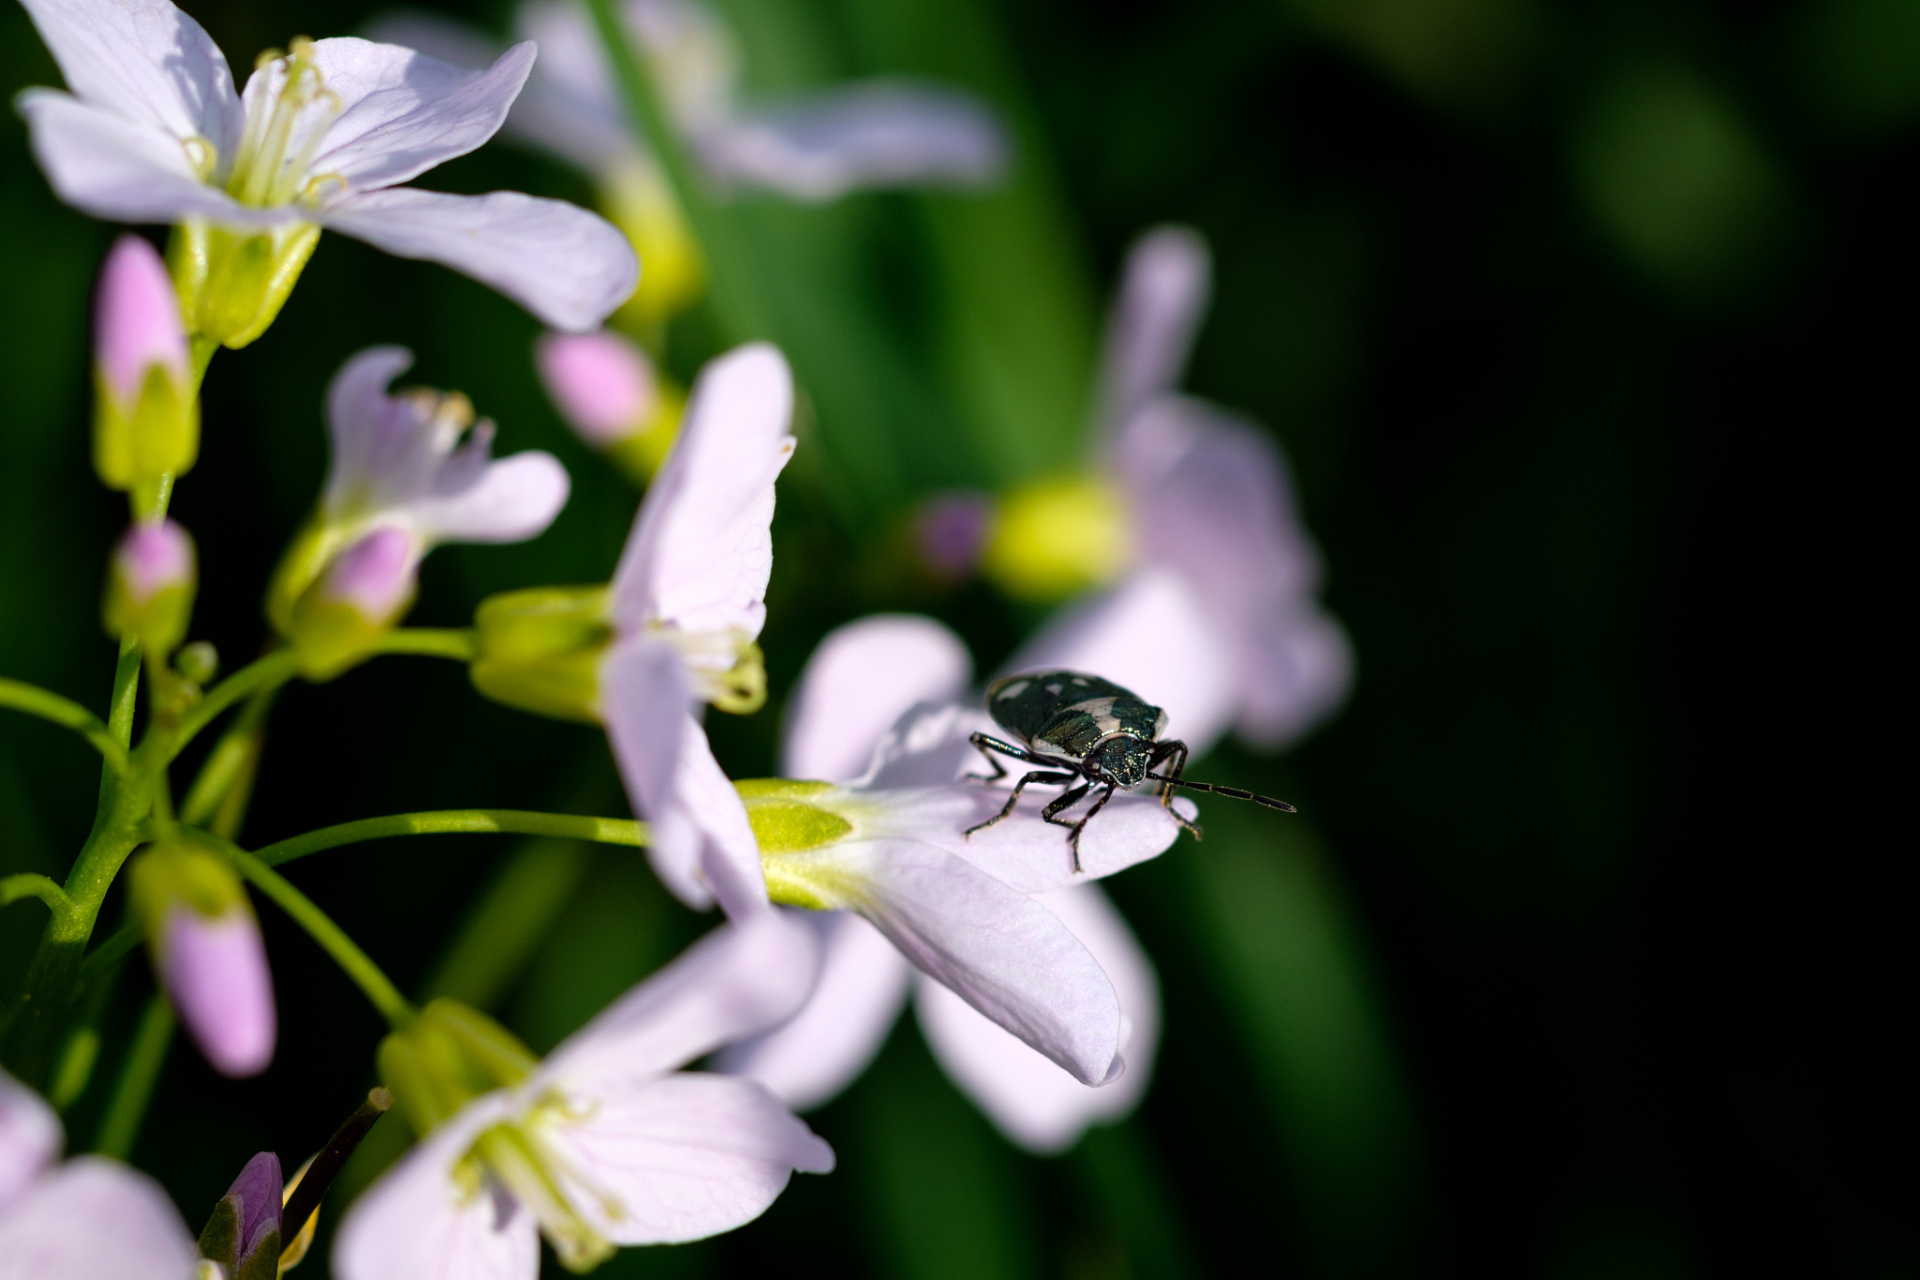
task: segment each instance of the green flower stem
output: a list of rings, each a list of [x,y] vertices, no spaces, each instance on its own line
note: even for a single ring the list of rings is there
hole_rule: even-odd
[[[299,673],[297,657],[291,649],[281,649],[268,654],[236,672],[209,691],[182,719],[172,738],[167,758],[171,759],[216,717],[241,698],[285,684]]]
[[[211,832],[192,830],[187,834],[224,855],[240,873],[276,903],[322,947],[396,1030],[412,1024],[418,1011],[360,947],[314,903],[263,860]]]
[[[307,855],[344,845],[389,837],[432,834],[505,833],[562,837],[632,847],[646,847],[649,837],[646,824],[631,820],[511,810],[470,809],[420,812],[359,820],[313,831],[261,848],[255,856],[268,866],[278,866]]]
[[[155,991],[146,1004],[100,1128],[95,1147],[96,1153],[125,1161],[130,1156],[170,1048],[176,1023],[172,1008],[162,994]]]
[[[471,629],[400,628],[386,633],[379,646],[379,652],[387,654],[433,656],[471,663],[477,654],[476,632]]]
[[[256,690],[243,709],[213,748],[190,788],[180,810],[180,820],[190,825],[203,826],[230,840],[237,836],[263,743],[266,720],[279,689],[277,685]]]
[[[63,889],[47,876],[35,873],[22,873],[0,878],[0,908],[30,897],[43,901],[56,917],[73,911],[73,904]]]
[[[124,743],[118,740],[108,726],[79,704],[33,685],[12,679],[0,678],[0,706],[22,711],[76,732],[100,753],[115,772],[124,775],[128,767],[128,757]]]

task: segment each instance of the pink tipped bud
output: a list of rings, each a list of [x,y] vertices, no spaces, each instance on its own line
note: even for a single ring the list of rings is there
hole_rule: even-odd
[[[380,625],[391,621],[410,601],[414,592],[417,555],[414,539],[403,530],[387,527],[369,533],[336,557],[324,576],[320,590],[329,601],[351,605],[369,621]]]
[[[160,952],[162,981],[175,1007],[208,1062],[229,1078],[256,1075],[270,1063],[276,1041],[277,1021],[270,973],[258,925],[252,911],[242,901],[216,917],[207,917],[183,901],[167,912]]]
[[[196,555],[192,539],[179,524],[166,518],[155,521],[140,521],[130,528],[113,552],[102,615],[108,633],[115,636],[135,634],[150,651],[164,654],[176,646],[184,636],[190,617],[196,586]]]
[[[971,577],[978,567],[994,515],[994,502],[986,493],[954,492],[933,497],[924,504],[914,520],[913,531],[915,546],[923,565],[937,578],[947,581],[958,581]]]
[[[150,368],[157,365],[183,380],[189,368],[188,348],[175,287],[159,254],[146,239],[130,234],[119,237],[110,251],[99,282],[95,315],[96,358],[105,386],[119,398],[128,413],[140,395]]]
[[[638,346],[615,332],[603,331],[585,335],[547,334],[538,343],[535,360],[549,394],[564,417],[585,442],[596,448],[605,448],[642,430],[653,416],[660,399],[651,362]]]

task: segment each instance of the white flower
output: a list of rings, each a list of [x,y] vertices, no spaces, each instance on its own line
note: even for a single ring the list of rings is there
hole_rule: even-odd
[[[1352,681],[1352,652],[1343,629],[1315,600],[1321,572],[1319,557],[1296,512],[1285,464],[1269,435],[1254,425],[1175,391],[1207,299],[1210,267],[1205,243],[1192,231],[1164,227],[1143,237],[1132,251],[1108,333],[1100,395],[1100,468],[1117,491],[1117,528],[1094,542],[1111,546],[1126,570],[1115,584],[1059,616],[1017,652],[1008,671],[1059,667],[1090,671],[1128,688],[1168,711],[1168,732],[1200,754],[1230,728],[1257,745],[1277,745],[1298,738],[1337,708]]]
[[[792,379],[784,357],[772,346],[752,343],[708,364],[693,388],[678,440],[645,496],[613,582],[611,609],[617,640],[601,664],[604,719],[632,800],[651,826],[649,856],[665,884],[690,905],[705,908],[716,899],[733,916],[764,906],[766,895],[747,817],[690,710],[701,701],[743,708],[764,698],[764,676],[755,642],[765,621],[764,593],[773,567],[771,533],[775,480],[791,456]]]
[[[631,249],[612,225],[572,205],[511,192],[466,197],[397,186],[479,146],[498,130],[534,63],[534,45],[517,44],[482,71],[467,70],[405,48],[353,38],[296,41],[290,53],[265,62],[236,95],[226,58],[197,23],[165,0],[22,0],[72,91],[29,89],[18,98],[41,166],[62,200],[96,216],[120,221],[173,223],[273,235],[277,263],[297,273],[312,242],[294,243],[317,227],[332,228],[398,255],[439,261],[497,288],[556,328],[592,330],[632,291],[638,270]],[[213,336],[249,341],[255,325],[246,318]]]
[[[834,1164],[832,1150],[760,1085],[733,1077],[675,1071],[681,1065],[787,1015],[812,985],[816,961],[808,932],[769,912],[746,925],[726,925],[610,1007],[516,1083],[470,1100],[370,1189],[343,1221],[333,1263],[344,1280],[534,1280],[542,1231],[569,1267],[585,1270],[617,1246],[686,1241],[732,1229],[758,1216],[779,1195],[793,1171],[828,1172]]]
[[[42,1098],[0,1070],[0,1280],[185,1280],[202,1274],[195,1238],[164,1191],[149,1177],[115,1161],[90,1155],[58,1162],[62,1136],[58,1118]]]
[[[794,784],[758,795],[744,783],[775,896],[836,910],[814,918],[826,948],[820,985],[806,1008],[774,1033],[726,1052],[722,1065],[761,1080],[795,1106],[812,1106],[833,1096],[863,1070],[896,1016],[907,987],[906,957],[918,968],[921,1015],[944,1065],[1008,1136],[1034,1150],[1063,1149],[1093,1119],[1129,1110],[1147,1083],[1158,1012],[1151,968],[1091,879],[1155,855],[1172,842],[1178,826],[1151,797],[1118,797],[1085,833],[1082,876],[1073,875],[1064,829],[1041,822],[1034,806],[968,840],[965,829],[1001,808],[1005,790],[956,780],[978,757],[966,738],[985,718],[951,703],[965,688],[971,664],[957,637],[926,618],[879,617],[846,626],[822,641],[796,691],[785,754],[792,775],[843,778],[880,737],[865,775],[845,786]],[[780,852],[782,834],[804,835],[805,815],[780,813],[780,806],[817,808],[848,827],[813,847]],[[886,718],[920,704],[883,735]]]
[[[733,35],[713,11],[685,0],[628,0],[619,7],[628,31],[649,59],[670,111],[708,173],[723,184],[771,190],[799,200],[825,201],[860,188],[946,183],[973,186],[994,181],[1004,168],[1008,143],[994,114],[972,97],[938,86],[887,80],[868,81],[781,102],[745,107],[738,102],[739,56]],[[573,0],[534,0],[519,8],[518,33],[539,43],[542,57],[507,122],[508,132],[613,184],[650,161],[634,141],[624,105],[585,7]],[[428,15],[406,14],[376,24],[376,33],[468,65],[482,65],[493,56],[494,43],[470,28]]]

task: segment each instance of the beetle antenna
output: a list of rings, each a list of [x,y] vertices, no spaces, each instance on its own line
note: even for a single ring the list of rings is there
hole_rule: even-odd
[[[1281,800],[1242,789],[1195,781],[1149,772],[1146,776],[1169,786],[1222,795],[1234,799],[1249,801],[1284,812],[1294,813],[1298,810],[1291,804]]]

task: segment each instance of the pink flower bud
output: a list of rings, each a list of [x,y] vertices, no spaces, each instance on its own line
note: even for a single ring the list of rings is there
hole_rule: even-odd
[[[207,917],[186,902],[178,902],[167,912],[160,949],[161,978],[171,1000],[204,1056],[218,1071],[230,1077],[252,1076],[264,1070],[271,1060],[278,1030],[270,972],[256,919],[243,902],[217,916]]]
[[[976,571],[994,515],[994,501],[986,494],[961,491],[934,496],[924,504],[915,519],[913,529],[915,547],[923,564],[935,577],[948,581],[965,580]]]
[[[414,538],[401,528],[383,527],[365,535],[335,558],[325,576],[320,593],[326,600],[352,605],[368,622],[383,625],[400,612],[411,599],[415,586],[415,573],[419,557]]]
[[[659,399],[651,362],[641,349],[618,333],[603,331],[579,335],[550,333],[541,338],[536,349],[536,362],[547,390],[564,418],[588,444],[602,449],[640,430],[651,419]]]
[[[196,576],[195,550],[191,538],[179,524],[167,518],[156,521],[139,521],[128,530],[114,551],[113,566],[130,604],[136,607],[144,606],[163,591],[178,587],[193,587]]]
[[[128,409],[138,400],[150,368],[159,364],[184,382],[189,368],[188,348],[175,287],[157,251],[143,238],[130,234],[118,238],[108,256],[98,286],[95,315],[95,355],[104,384]]]

